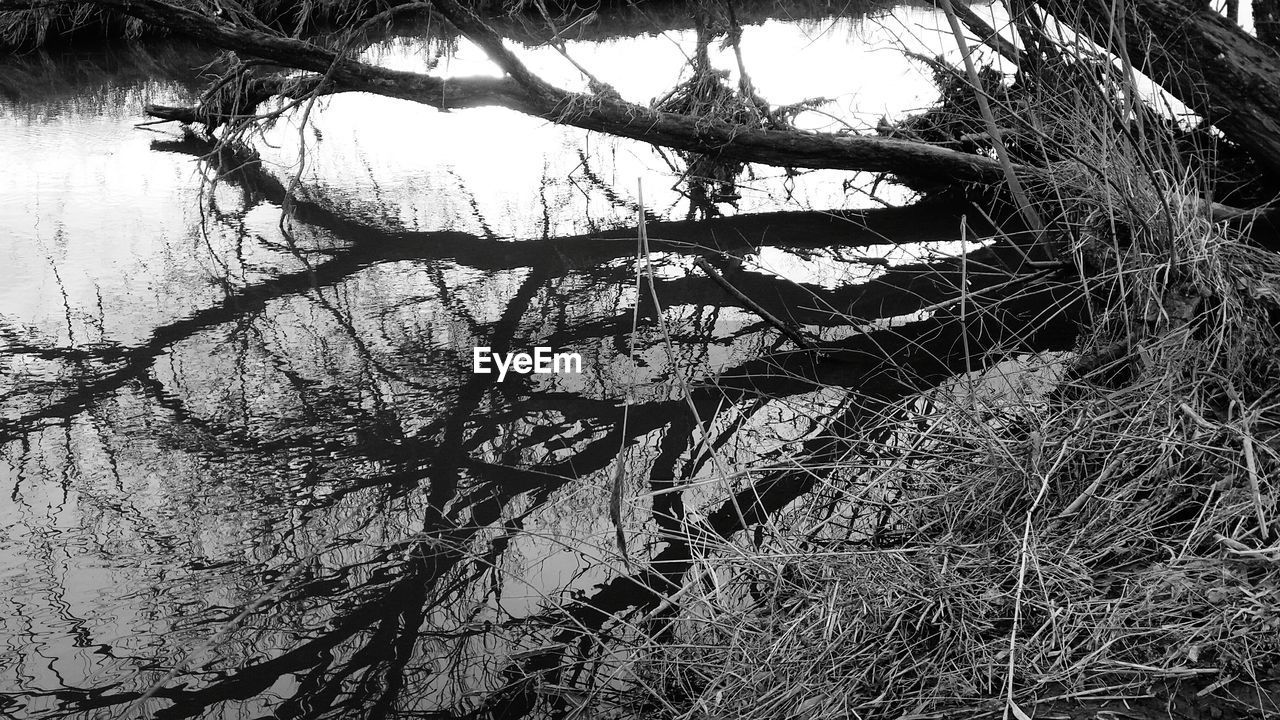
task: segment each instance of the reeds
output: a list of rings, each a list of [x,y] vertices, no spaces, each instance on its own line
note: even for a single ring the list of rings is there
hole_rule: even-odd
[[[1075,265],[1092,307],[1076,352],[1000,361],[882,411],[820,488],[775,518],[762,545],[741,539],[708,549],[678,611],[636,653],[636,672],[685,718],[849,718],[1038,717],[1124,708],[1129,717],[1164,717],[1177,703],[1261,716],[1280,712],[1280,334],[1280,257],[1249,243],[1247,225],[1215,222],[1205,197],[1213,186],[1212,158],[1181,155],[1172,149],[1185,128],[1172,121],[1136,133],[1116,87],[1104,82],[1087,92],[1048,78],[1023,98],[1021,161],[1052,160],[1028,188],[1060,258]],[[1053,69],[1062,78],[1087,66],[1078,55]]]
[[[1220,237],[1208,239],[1194,263],[1208,276],[1249,278],[1215,287],[1224,298],[1222,309],[1197,314],[1196,321],[1224,320],[1208,334],[1188,323],[1146,337],[1123,362],[1133,365],[1125,382],[1099,382],[1114,369],[1100,367],[1085,377],[1059,380],[1046,395],[1027,391],[985,395],[962,382],[931,394],[892,423],[895,439],[873,460],[850,458],[850,471],[775,524],[789,530],[763,549],[727,548],[715,564],[716,590],[698,599],[699,610],[674,623],[676,642],[652,644],[649,670],[691,716],[780,718],[944,716],[1001,709],[1007,696],[1020,709],[1116,696],[1148,697],[1157,682],[1195,681],[1197,691],[1219,680],[1264,682],[1280,658],[1280,545],[1276,541],[1276,336],[1257,316],[1271,313],[1280,264]],[[1061,373],[1063,364],[1044,362],[1032,379]],[[992,385],[996,375],[974,378],[973,387]]]

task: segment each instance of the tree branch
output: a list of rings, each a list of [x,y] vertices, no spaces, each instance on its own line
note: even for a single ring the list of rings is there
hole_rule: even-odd
[[[422,103],[442,110],[495,105],[558,123],[729,160],[777,166],[883,172],[951,181],[999,181],[1003,175],[998,161],[933,145],[896,139],[750,128],[714,119],[661,112],[614,98],[569,92],[551,85],[531,73],[503,44],[495,32],[452,0],[433,0],[443,15],[470,39],[480,45],[509,77],[441,79],[425,74],[392,70],[341,57],[338,52],[314,43],[227,23],[162,0],[91,0],[97,4],[223,48],[330,78],[322,88],[319,77],[272,76],[249,79],[239,98],[227,107],[183,108],[153,106],[148,109],[155,117],[191,123],[249,117],[257,105],[273,96],[297,99],[311,93],[365,92]]]
[[[532,96],[514,80],[477,77],[442,79],[422,74],[393,71],[356,64],[334,73],[332,82],[321,89],[321,93],[364,92],[411,101],[446,110],[490,106],[502,107],[557,123],[638,140],[655,145],[716,156],[720,158],[782,167],[817,168],[885,172],[953,181],[995,182],[1002,179],[1002,168],[996,160],[935,145],[896,139],[749,128],[718,120],[657,111],[617,99],[576,93],[563,93],[555,102]],[[241,102],[230,108],[147,105],[146,112],[155,118],[185,122],[209,122],[243,116],[269,97],[299,98],[317,90],[319,77],[272,76],[250,80]]]

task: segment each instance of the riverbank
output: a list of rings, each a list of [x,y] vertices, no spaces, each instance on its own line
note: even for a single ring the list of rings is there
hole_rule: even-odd
[[[763,538],[716,542],[701,556],[679,607],[639,655],[638,687],[657,689],[661,699],[639,692],[646,711],[665,717],[800,718],[997,717],[1009,707],[1017,717],[1107,717],[1113,711],[1135,719],[1274,717],[1280,710],[1280,576],[1276,542],[1280,350],[1275,321],[1280,309],[1280,261],[1203,219],[1186,213],[1176,219],[1181,267],[1189,285],[1163,290],[1167,252],[1118,257],[1103,282],[1125,280],[1076,352],[1018,359],[875,412],[853,433],[830,438],[847,449],[840,457],[805,463],[802,473],[819,478],[811,496],[774,518]]]
[[[961,332],[952,342],[980,349],[984,367],[889,403],[866,391],[842,414],[826,416],[830,433],[812,454],[789,456],[790,467],[756,486],[760,497],[779,485],[801,485],[806,492],[752,536],[701,538],[680,598],[637,656],[638,697],[646,715],[759,719],[1016,717],[1259,718],[1280,714],[1280,507],[1275,479],[1280,471],[1280,258],[1252,222],[1225,221],[1206,208],[1203,189],[1219,182],[1209,150],[1187,151],[1196,126],[1167,125],[1140,141],[1127,134],[1129,121],[1110,95],[1094,95],[1045,74],[1039,91],[1026,97],[994,95],[1001,108],[1023,108],[1061,159],[1027,187],[1022,213],[1045,219],[1042,229],[1010,233],[1001,241],[1030,243],[1028,256],[1047,249],[1081,293],[1029,315],[961,293],[957,306],[937,305],[934,316],[1000,316],[1024,338],[1076,311],[1080,335],[1068,352],[1018,353],[982,332]],[[949,122],[981,128],[978,108],[950,101],[934,111]]]
[[[0,12],[0,54],[28,52],[41,48],[55,49],[164,36],[169,31],[87,4],[56,4],[32,10]],[[609,0],[587,3],[566,2],[546,3],[547,11],[573,30],[561,36],[590,41],[626,35],[642,20],[656,31],[692,28],[694,23],[689,3],[681,0]],[[298,2],[291,0],[246,0],[233,6],[243,9],[245,14],[271,28],[308,35],[324,33],[357,24],[370,12],[366,4],[353,0],[324,0],[320,2]],[[749,24],[773,17],[801,20],[855,15],[900,4],[881,0],[857,0],[843,3],[835,0],[805,0],[788,4],[773,0],[749,0],[735,5],[741,22]],[[553,37],[536,5],[528,0],[466,0],[464,4],[486,19],[507,38],[528,44],[541,44]],[[401,14],[395,27],[377,29],[392,34],[425,31],[436,33],[448,32],[426,21],[427,12]],[[209,5],[211,12],[223,12],[215,1]]]

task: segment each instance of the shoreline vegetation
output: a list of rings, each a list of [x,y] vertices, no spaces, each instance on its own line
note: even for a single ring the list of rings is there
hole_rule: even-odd
[[[939,187],[935,158],[973,169],[945,186],[991,221],[991,253],[950,259],[938,274],[952,279],[910,324],[877,328],[847,317],[864,331],[851,339],[817,344],[719,381],[718,392],[750,395],[770,370],[808,388],[846,393],[819,433],[777,467],[741,469],[722,502],[690,522],[682,513],[659,518],[667,545],[656,557],[619,563],[615,579],[548,612],[529,640],[551,638],[504,668],[505,684],[465,711],[468,717],[498,717],[512,706],[593,717],[801,719],[1002,717],[1263,718],[1280,715],[1280,264],[1273,223],[1280,157],[1256,128],[1280,122],[1277,84],[1238,85],[1280,66],[1280,57],[1215,11],[1164,0],[1122,2],[1121,22],[1107,23],[1110,2],[1009,3],[1018,13],[1008,38],[985,40],[1018,63],[1016,75],[929,58],[942,91],[938,107],[867,136],[822,138],[822,154],[744,82],[731,88],[693,58],[694,78],[656,109],[628,105],[601,90],[592,95],[564,93],[530,74],[490,27],[447,0],[435,6],[504,69],[507,77],[453,81],[461,100],[449,107],[430,77],[389,74],[237,19],[194,28],[197,38],[275,61],[295,53],[297,76],[241,74],[221,84],[241,93],[188,108],[151,108],[153,116],[204,129],[186,132],[236,156],[237,173],[251,172],[256,158],[246,138],[271,102],[301,103],[327,93],[365,91],[448,108],[492,105],[673,148],[722,187],[745,162],[873,169],[919,187]],[[1173,117],[1167,95],[1140,88],[1135,65],[1200,116]],[[685,389],[689,406],[715,411],[724,398]],[[962,11],[941,2],[963,52]],[[1224,66],[1205,67],[1200,53],[1213,42]],[[678,420],[691,427],[732,421],[710,416]],[[1049,28],[1066,25],[1081,33],[1066,38]],[[1182,36],[1159,35],[1174,23]]]
[[[587,18],[589,22],[574,23],[573,37],[588,40],[607,38],[631,32],[639,22],[650,23],[656,30],[690,29],[695,25],[687,3],[680,0],[598,0],[583,2],[534,3],[529,0],[467,0],[466,7],[485,19],[509,39],[529,45],[547,43],[555,34],[543,21],[546,16],[560,19],[565,26]],[[27,53],[39,49],[56,50],[76,46],[163,37],[173,34],[169,29],[144,22],[123,13],[93,3],[50,3],[24,10],[0,10],[0,53]],[[219,0],[205,7],[215,15],[233,12],[275,30],[303,37],[339,33],[347,24],[363,19],[368,4],[353,0],[243,0]],[[740,21],[749,24],[772,18],[819,20],[836,16],[853,16],[899,4],[885,0],[807,0],[785,3],[774,0],[750,0],[739,4]],[[385,31],[413,32],[421,22],[408,13]]]

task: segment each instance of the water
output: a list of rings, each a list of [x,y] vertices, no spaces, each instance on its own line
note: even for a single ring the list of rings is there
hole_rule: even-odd
[[[923,320],[950,276],[921,272],[916,263],[958,250],[955,208],[860,211],[875,204],[848,186],[850,174],[751,167],[739,183],[740,200],[709,221],[688,201],[679,158],[639,143],[592,135],[494,109],[447,113],[358,94],[324,99],[300,134],[294,114],[256,142],[263,161],[207,184],[204,180],[237,164],[168,126],[139,128],[142,103],[190,100],[205,52],[170,41],[143,51],[102,51],[16,65],[0,121],[0,528],[0,713],[20,717],[390,717],[558,715],[572,709],[572,693],[533,692],[524,678],[559,663],[557,687],[584,686],[595,647],[580,641],[585,627],[622,640],[627,608],[650,597],[639,582],[678,578],[689,549],[671,536],[693,526],[726,527],[725,498],[822,434],[823,417],[849,418],[843,389],[883,373],[869,402],[901,396],[906,385],[883,367],[798,356],[778,333],[695,268],[693,244],[723,249],[742,266],[721,265],[749,296],[821,338],[852,336],[877,317]],[[863,127],[929,103],[927,72],[891,52],[892,34],[912,27],[924,49],[943,46],[933,12],[905,7],[878,21],[771,21],[748,27],[742,45],[759,92],[777,104],[823,95],[833,102],[797,121],[808,128]],[[568,43],[569,52],[630,99],[645,102],[678,82],[691,31],[648,33],[638,24],[634,35]],[[576,375],[476,375],[470,370],[475,345],[510,351],[545,346],[581,354],[584,372]],[[635,226],[642,185],[667,343],[646,285],[636,286]],[[420,70],[435,57],[432,43],[399,38],[368,53],[388,66]],[[617,476],[629,556],[660,561],[633,577],[619,557],[609,499]],[[532,69],[565,86],[582,82],[552,49],[523,50]],[[284,191],[297,167],[300,135],[308,150],[288,235],[281,230]],[[454,75],[493,71],[465,42],[440,65]],[[716,452],[706,453],[688,405],[696,407]],[[133,701],[177,667],[145,709]]]

